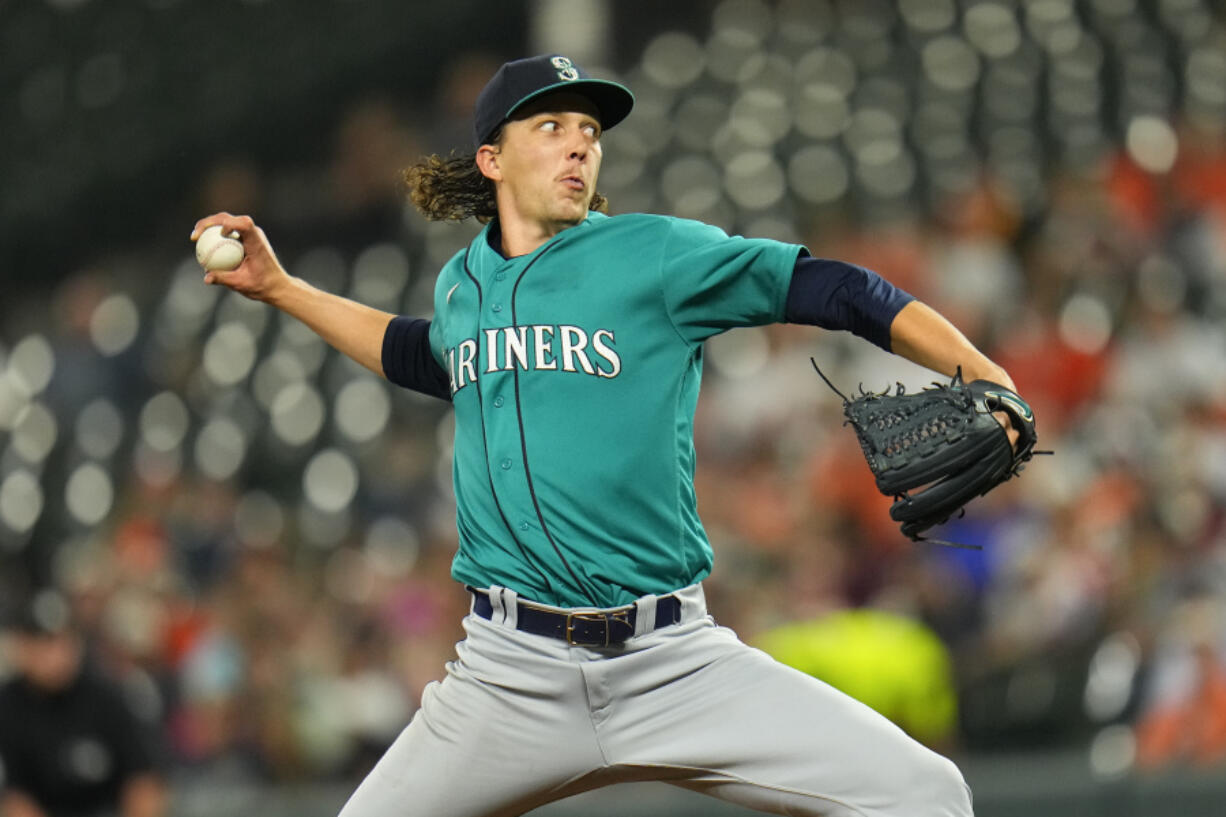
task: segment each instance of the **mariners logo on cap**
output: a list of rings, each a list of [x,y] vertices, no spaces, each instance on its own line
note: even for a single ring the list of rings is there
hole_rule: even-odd
[[[551,59],[551,64],[558,69],[557,77],[565,81],[573,81],[579,79],[579,73],[569,58],[562,56],[556,56]]]

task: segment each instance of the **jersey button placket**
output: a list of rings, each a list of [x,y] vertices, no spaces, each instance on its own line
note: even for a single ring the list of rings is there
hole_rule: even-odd
[[[487,282],[486,292],[488,309],[484,322],[487,328],[499,328],[506,325],[510,320],[509,300],[511,296],[508,269],[497,269]],[[513,457],[505,456],[501,458],[491,458],[491,464],[503,478],[498,480],[499,492],[511,506],[516,506],[520,513],[530,509],[523,504],[531,498],[522,495],[524,489],[518,476],[522,473]],[[508,396],[497,392],[514,387],[513,375],[504,369],[489,379],[490,391],[494,392],[487,405],[496,411],[510,404]],[[519,440],[518,430],[515,424],[515,411],[508,415],[499,411],[498,418],[487,417],[488,429],[497,436],[502,443],[509,442],[508,436],[517,444]],[[522,516],[519,521],[511,523],[520,533],[530,533],[534,528],[528,519]]]

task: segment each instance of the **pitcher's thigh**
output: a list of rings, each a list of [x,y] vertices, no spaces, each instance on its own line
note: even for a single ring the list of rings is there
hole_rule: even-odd
[[[513,817],[551,801],[583,790],[586,773],[598,762],[586,748],[577,744],[578,735],[557,734],[545,735],[533,728],[531,715],[499,699],[497,692],[469,679],[464,681],[451,676],[442,682],[430,685],[414,718],[355,791],[340,813],[340,817],[416,817],[420,815],[446,815],[450,817]]]
[[[691,768],[694,773],[682,785],[765,811],[791,815],[822,815],[828,817],[961,817],[971,814],[970,792],[954,763],[923,746],[877,712],[826,684],[771,659],[768,655],[736,642],[723,645],[724,655],[684,682],[657,711],[652,732],[664,739],[645,744],[646,735],[631,737],[631,745],[652,746],[650,753],[636,753],[644,764]]]

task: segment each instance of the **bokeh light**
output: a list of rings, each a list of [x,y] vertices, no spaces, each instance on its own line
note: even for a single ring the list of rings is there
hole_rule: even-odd
[[[221,386],[231,386],[241,381],[250,373],[256,358],[256,350],[255,339],[250,329],[242,323],[230,322],[219,326],[206,342],[203,353],[203,367],[205,372],[212,381]]]
[[[324,422],[325,404],[318,390],[312,384],[302,381],[293,381],[281,388],[274,399],[270,412],[272,428],[278,437],[290,445],[299,446],[309,443],[319,434]]]
[[[11,443],[14,451],[28,463],[36,466],[48,457],[56,443],[58,436],[58,424],[54,414],[47,406],[39,402],[33,402],[27,406],[14,426]]]
[[[85,405],[77,415],[74,432],[77,446],[88,456],[98,460],[108,459],[115,453],[123,440],[125,428],[123,415],[113,402],[105,398],[95,398]]]
[[[255,368],[252,379],[252,391],[258,403],[267,410],[271,410],[280,391],[290,384],[304,381],[307,373],[300,357],[284,349],[279,349],[261,360]]]
[[[350,295],[353,299],[377,309],[393,312],[397,309],[401,294],[409,279],[410,273],[409,262],[403,249],[391,243],[380,243],[364,249],[356,258],[353,265],[353,280]],[[268,310],[262,310],[266,315]]]
[[[214,480],[222,481],[233,477],[242,464],[247,452],[248,441],[242,429],[230,417],[213,417],[203,425],[195,441],[195,461],[202,474]]]
[[[149,399],[141,411],[139,423],[142,439],[154,451],[167,452],[175,449],[181,444],[189,429],[190,417],[185,403],[179,395],[170,391],[164,391]]]
[[[353,460],[339,449],[324,449],[314,455],[308,463],[303,473],[303,491],[305,496],[314,507],[326,513],[337,513],[347,509],[357,493],[359,481],[359,472]]]
[[[0,520],[11,530],[17,533],[23,533],[31,529],[40,517],[43,509],[43,492],[37,477],[27,469],[19,468],[8,472],[0,481]]]
[[[101,353],[106,356],[114,356],[128,349],[136,339],[140,328],[140,315],[136,304],[130,297],[122,293],[116,293],[105,298],[99,303],[90,319],[90,333],[92,341]]]
[[[367,530],[363,548],[370,567],[379,574],[388,578],[400,578],[410,574],[419,557],[421,548],[420,539],[415,529],[407,521],[395,516],[380,516],[371,522]]]
[[[667,88],[681,88],[694,82],[703,72],[705,65],[705,56],[700,43],[690,35],[678,32],[671,32],[657,36],[645,49],[642,60],[644,73],[660,86]]]
[[[97,463],[87,462],[78,466],[68,478],[65,489],[65,505],[70,514],[80,523],[88,526],[95,525],[103,521],[111,511],[114,499],[114,485],[110,474]]]
[[[391,416],[391,403],[386,387],[375,379],[363,376],[350,381],[337,392],[335,403],[334,417],[338,428],[345,437],[359,443],[377,438],[384,432]]]
[[[18,393],[26,397],[33,397],[43,392],[50,382],[55,369],[55,356],[49,341],[42,334],[31,334],[21,339],[12,349],[9,355],[5,378]]]
[[[1129,123],[1126,135],[1126,143],[1129,154],[1140,167],[1152,173],[1161,174],[1169,172],[1174,165],[1178,154],[1178,142],[1177,135],[1168,123],[1158,117],[1150,116],[1140,116]]]
[[[243,494],[235,508],[234,521],[236,536],[244,545],[258,549],[269,549],[283,537],[286,525],[285,511],[281,503],[268,492],[260,489],[252,489]]]
[[[796,152],[788,164],[788,177],[790,186],[795,195],[804,200],[814,204],[830,203],[842,197],[848,189],[849,177],[847,164],[836,149],[821,145],[811,145]]]

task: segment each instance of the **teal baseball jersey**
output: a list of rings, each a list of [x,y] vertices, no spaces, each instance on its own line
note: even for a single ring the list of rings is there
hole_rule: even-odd
[[[475,587],[505,586],[527,598],[563,607],[623,605],[645,594],[667,593],[703,579],[712,568],[712,551],[698,515],[694,484],[693,417],[702,375],[702,341],[729,328],[781,322],[793,268],[802,247],[770,240],[730,237],[716,227],[688,220],[639,214],[610,217],[594,213],[529,254],[508,259],[490,247],[489,227],[445,265],[438,280],[429,340],[433,355],[448,374],[455,413],[454,480],[460,545],[452,567],[456,580]]]

